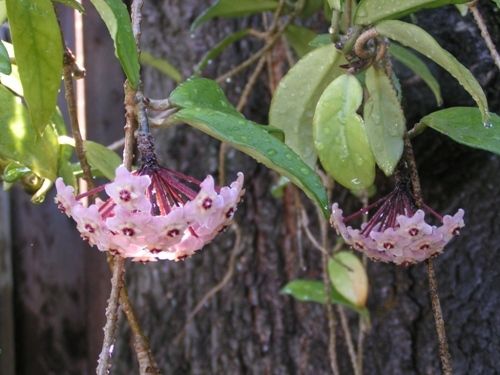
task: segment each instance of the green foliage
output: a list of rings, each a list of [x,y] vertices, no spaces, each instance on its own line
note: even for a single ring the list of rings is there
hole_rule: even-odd
[[[154,56],[150,53],[145,51],[141,51],[140,58],[140,63],[144,65],[148,65],[155,68],[178,83],[182,82],[182,75],[167,59],[163,58],[158,58]]]
[[[17,181],[27,175],[31,173],[32,173],[30,169],[14,161],[8,164],[3,171],[2,180],[8,183],[13,183]]]
[[[7,19],[7,15],[6,6],[5,0],[0,0],[0,24],[4,23]]]
[[[465,3],[469,1],[469,0],[396,0],[362,0],[357,7],[354,19],[354,23],[358,25],[367,25],[375,23],[379,20],[400,18],[404,16],[422,9],[439,7],[443,5]]]
[[[359,258],[349,251],[342,251],[334,254],[328,261],[328,272],[332,285],[338,293],[352,304],[358,307],[363,308],[366,304],[368,293],[368,277],[365,269]]]
[[[85,13],[85,10],[83,6],[78,1],[74,0],[52,0],[61,3],[74,9],[79,11],[81,13]]]
[[[481,87],[470,71],[465,67],[452,55],[441,47],[434,38],[421,28],[412,24],[399,21],[384,21],[376,25],[376,30],[382,35],[394,40],[423,54],[440,65],[459,81],[459,82],[469,93],[476,102],[483,115],[483,121],[487,122],[489,117],[487,99]]]
[[[86,140],[88,141],[84,141],[84,146],[86,153],[87,160],[91,167],[96,169],[101,172],[104,176],[110,180],[113,180],[115,176],[115,171],[117,167],[121,164],[121,158],[113,151],[102,145],[98,143]]]
[[[59,27],[51,0],[7,0],[6,4],[11,32],[13,40],[15,55],[24,92],[24,97],[27,103],[32,123],[38,134],[42,134],[56,108],[56,102],[61,80],[62,71],[63,49]]]
[[[316,35],[313,31],[307,28],[301,26],[293,25],[289,25],[285,31],[285,35],[290,45],[294,50],[296,52],[297,56],[302,57],[314,49],[309,43],[315,39]]]
[[[315,13],[319,11],[323,8],[323,0],[305,0],[305,4],[303,8],[301,13],[301,17],[305,18],[309,18],[310,17]]]
[[[442,99],[441,92],[439,84],[427,66],[419,57],[409,50],[403,47],[396,44],[390,44],[389,51],[392,56],[406,66],[422,79],[432,91],[435,97],[438,106],[442,105],[443,100]]]
[[[307,302],[314,302],[324,304],[326,303],[326,295],[323,282],[315,280],[297,279],[288,283],[282,288],[281,293],[289,295],[300,301]],[[331,300],[332,303],[339,304],[348,307],[357,312],[363,315],[368,315],[368,310],[359,307],[351,303],[332,287]]]
[[[249,34],[250,29],[243,29],[229,35],[222,40],[206,53],[196,67],[194,71],[194,75],[200,75],[205,68],[209,63],[211,61],[218,57],[224,50],[232,44],[240,40],[245,37]]]
[[[331,45],[332,43],[331,35],[329,34],[319,34],[313,39],[309,42],[309,46],[316,48],[327,45]]]
[[[302,161],[298,155],[262,127],[246,119],[229,104],[222,91],[214,81],[201,78],[193,78],[178,87],[171,95],[170,99],[173,104],[183,108],[174,115],[175,120],[181,121],[193,126],[219,140],[226,142],[289,179],[296,185],[303,190],[308,197],[318,204],[326,216],[328,216],[328,203],[325,189],[316,173]]]
[[[484,126],[482,119],[481,113],[477,108],[467,107],[452,107],[429,114],[421,119],[420,123],[430,127],[448,136],[457,142],[471,147],[486,150],[500,155],[500,116],[491,112],[491,122]]]
[[[140,81],[140,68],[139,59],[133,33],[129,14],[127,9],[122,0],[90,0],[98,12],[100,16],[106,25],[114,43],[115,53],[123,69],[132,88],[137,88]]]
[[[0,138],[0,158],[14,161],[28,168],[38,175],[45,178],[52,180],[56,178],[58,167],[59,148],[56,128],[52,125],[47,126],[41,135],[38,134],[31,121],[21,99],[2,86],[0,86],[0,131],[2,135]]]
[[[0,73],[7,74],[7,75],[11,73],[12,69],[9,55],[7,50],[5,46],[1,40],[0,41]]]
[[[280,82],[274,94],[271,104],[269,115],[270,124],[284,131],[286,144],[293,150],[310,166],[314,166],[317,158],[316,152],[313,141],[312,124],[316,104],[325,88],[338,76],[343,73],[343,69],[338,66],[346,62],[333,45],[329,45],[314,50],[298,61]]]
[[[349,189],[354,190],[366,189],[373,184],[375,176],[375,162],[369,145],[363,120],[356,112],[363,100],[363,90],[357,79],[351,75],[344,74],[338,77],[325,89],[318,102],[313,121],[313,131],[314,143],[321,163],[325,170],[339,183]]]
[[[364,118],[369,141],[371,148],[378,166],[383,170],[386,175],[391,175],[399,160],[403,151],[403,135],[405,131],[405,118],[399,101],[396,93],[389,78],[383,70],[372,66],[366,72],[366,85],[368,96],[364,106]]]
[[[192,24],[191,29],[193,30],[210,20],[216,17],[230,18],[235,17],[239,17],[276,9],[279,1],[273,0],[240,0],[236,1],[232,0],[218,0],[198,17]]]

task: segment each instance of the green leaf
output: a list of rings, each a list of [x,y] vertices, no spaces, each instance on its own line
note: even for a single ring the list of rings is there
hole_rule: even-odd
[[[293,296],[295,298],[300,301],[307,302],[314,302],[324,304],[326,303],[326,295],[323,282],[315,280],[297,279],[288,283],[281,289],[281,293]],[[368,315],[368,311],[364,308],[361,308],[351,303],[333,288],[332,287],[331,302],[336,304],[340,304],[350,308],[359,313]]]
[[[377,69],[372,66],[366,72],[366,85],[368,96],[364,106],[364,118],[369,142],[377,164],[384,172],[388,176],[392,174],[402,154],[403,148],[403,135],[405,131],[405,118],[395,91],[390,80],[382,69]]]
[[[465,3],[471,0],[468,0],[396,0],[362,0],[357,7],[354,19],[354,23],[358,25],[368,25],[384,19],[392,19],[399,18],[422,9],[439,7],[444,5]]]
[[[373,184],[375,176],[375,161],[368,140],[363,120],[356,112],[363,100],[363,90],[357,79],[351,75],[344,74],[338,77],[325,89],[318,102],[313,121],[313,132],[314,142],[320,161],[326,172],[342,185],[351,190],[359,190],[368,188]]]
[[[470,71],[465,67],[452,55],[441,47],[434,38],[421,28],[412,24],[399,21],[383,21],[375,26],[379,34],[383,35],[417,51],[434,61],[445,69],[458,80],[461,85],[465,88],[476,102],[483,115],[483,121],[487,122],[489,119],[487,99],[481,87]]]
[[[2,86],[0,86],[0,132],[2,135],[0,138],[0,157],[6,159],[17,162],[27,167],[39,176],[53,180],[56,178],[59,151],[56,128],[52,125],[47,126],[41,135],[37,134],[23,105],[21,99]]]
[[[271,104],[269,115],[270,124],[284,131],[286,144],[293,150],[310,166],[314,166],[317,156],[313,141],[312,122],[316,105],[324,89],[338,76],[344,72],[339,66],[346,63],[342,56],[332,44],[314,50],[298,61],[280,82],[274,94]]]
[[[328,261],[328,272],[332,285],[338,293],[355,306],[364,307],[368,296],[368,291],[369,287],[368,283],[368,279],[365,268],[359,258],[349,251],[342,251],[334,254]]]
[[[87,159],[91,167],[98,169],[104,176],[110,180],[113,180],[115,176],[115,171],[118,166],[122,163],[121,158],[113,151],[102,145],[98,143],[86,140],[84,143]]]
[[[10,74],[12,70],[11,65],[10,58],[7,50],[5,46],[1,40],[0,41],[0,73],[6,74]]]
[[[495,4],[497,7],[498,8],[500,8],[500,0],[492,0]]]
[[[422,79],[426,83],[433,93],[436,99],[438,106],[441,106],[443,101],[442,100],[441,92],[439,84],[430,71],[426,64],[416,55],[409,50],[403,47],[396,44],[390,44],[389,51],[392,56],[406,66]]]
[[[332,43],[331,35],[329,34],[319,34],[313,39],[309,42],[309,46],[316,48],[321,47],[327,45],[331,45]]]
[[[251,121],[247,120],[229,104],[221,89],[214,81],[202,78],[193,78],[178,87],[171,95],[170,100],[174,105],[183,108],[173,116],[174,120],[184,122],[222,141],[226,142],[289,179],[296,185],[303,190],[308,197],[318,204],[326,216],[328,216],[328,202],[325,190],[318,175],[308,166],[288,147],[267,131],[264,126],[259,126]]]
[[[309,29],[304,27],[291,24],[285,30],[285,35],[287,39],[291,46],[299,57],[301,57],[305,55],[314,49],[314,47],[312,47],[308,44],[316,37],[316,33]]]
[[[467,15],[469,8],[467,4],[456,4],[455,6],[457,10],[458,10],[461,15],[461,16],[465,17]]]
[[[240,40],[249,34],[250,29],[243,29],[229,35],[222,40],[206,53],[196,67],[194,71],[194,75],[200,75],[207,65],[216,58],[230,45]]]
[[[7,13],[5,0],[0,0],[0,24],[3,24],[7,19]]]
[[[42,134],[50,119],[56,107],[57,97],[61,81],[63,57],[63,48],[59,26],[51,0],[6,0],[10,28],[12,35],[15,54],[21,80],[32,123],[38,134]]]
[[[274,0],[240,0],[236,1],[232,0],[218,0],[198,17],[193,23],[190,30],[196,29],[204,23],[216,17],[231,18],[245,16],[257,13],[274,10],[278,5],[278,1]]]
[[[333,10],[337,10],[338,11],[342,10],[343,6],[344,0],[327,0],[329,5]]]
[[[52,0],[61,3],[78,11],[81,13],[85,13],[85,10],[82,4],[75,0]]]
[[[430,114],[421,119],[420,123],[424,124],[448,136],[457,142],[468,146],[500,154],[500,116],[490,112],[491,120],[485,127],[480,112],[477,108],[469,107],[454,107],[438,111]]]
[[[115,49],[115,53],[123,69],[132,88],[137,88],[140,81],[140,69],[139,58],[135,41],[132,30],[130,17],[126,7],[122,0],[91,0],[91,1],[106,25],[114,43]]]
[[[149,53],[145,51],[141,51],[140,58],[140,63],[144,65],[148,65],[155,68],[178,83],[182,82],[182,75],[177,68],[176,68],[166,59],[162,58],[158,58]]]
[[[22,178],[32,172],[30,169],[14,161],[14,162],[9,163],[5,168],[3,172],[2,180],[8,183],[14,183],[18,180]]]
[[[309,18],[310,17],[317,12],[322,9],[323,5],[323,0],[305,0],[305,4],[304,5],[301,13],[301,17],[305,18]]]

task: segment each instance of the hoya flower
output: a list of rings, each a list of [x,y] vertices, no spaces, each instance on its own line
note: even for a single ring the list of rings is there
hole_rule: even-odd
[[[444,247],[452,238],[460,233],[460,229],[464,226],[463,216],[465,212],[461,208],[453,216],[447,215],[443,217],[424,204],[421,209],[418,209],[406,183],[399,183],[393,192],[377,201],[371,205],[347,217],[343,217],[343,212],[335,202],[332,207],[331,224],[350,246],[376,261],[391,262],[401,265],[408,265],[420,262],[441,253]],[[362,224],[361,229],[355,229],[345,224],[372,209],[377,209],[367,223]],[[440,226],[432,225],[425,221],[426,213],[434,217]]]
[[[76,197],[72,186],[66,186],[60,177],[56,182],[57,194],[55,200],[62,212],[74,219],[83,239],[100,250],[141,262],[153,261],[161,259],[178,260],[191,256],[209,242],[230,223],[243,193],[243,174],[239,172],[236,180],[229,186],[217,187],[212,176],[208,176],[202,181],[173,170],[159,166],[154,155],[152,143],[149,136],[143,135],[139,142],[143,165],[136,171],[130,172],[123,166],[117,167],[115,180]],[[109,196],[105,202],[97,198],[96,203],[85,207],[80,200],[85,197],[95,195],[104,192]]]

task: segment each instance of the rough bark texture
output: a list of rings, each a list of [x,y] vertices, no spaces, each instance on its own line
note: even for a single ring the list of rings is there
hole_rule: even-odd
[[[284,284],[297,277],[321,279],[321,256],[304,239],[304,259],[307,269],[302,269],[288,206],[271,196],[270,188],[277,176],[241,153],[229,150],[228,181],[239,169],[245,172],[247,193],[235,217],[243,231],[243,244],[232,280],[214,298],[210,299],[186,329],[180,341],[173,341],[182,332],[187,316],[197,303],[225,275],[235,236],[230,229],[197,256],[180,263],[128,264],[127,281],[131,297],[160,368],[166,374],[329,374],[327,326],[323,307],[312,303],[299,303],[279,293]],[[463,147],[429,129],[414,142],[425,198],[428,204],[445,213],[453,212],[459,207],[465,208],[467,227],[435,263],[455,374],[500,374],[500,364],[497,358],[500,351],[500,273],[499,269],[500,237],[500,157]],[[13,199],[13,239],[18,321],[16,333],[19,374],[92,373],[104,310],[100,311],[108,283],[103,255],[98,278],[90,272],[98,262],[86,260],[80,242],[67,252],[73,225],[57,214],[54,206],[32,207],[23,196]],[[424,265],[404,269],[377,263],[368,263],[371,288],[369,305],[372,315],[372,326],[365,344],[365,374],[436,374],[440,372],[436,338]],[[208,47],[243,24],[260,21],[258,17],[243,21],[212,21],[191,36],[188,26],[208,5],[208,1],[146,0],[144,10],[142,49],[167,58],[187,76]],[[500,111],[500,77],[470,16],[462,18],[452,6],[444,9],[418,13],[417,22],[434,35],[441,44],[472,70],[487,93],[492,111]],[[217,173],[217,142],[185,125],[157,132],[157,148],[164,164],[198,177]],[[414,80],[409,72],[396,65],[401,75],[406,115],[410,124],[435,109],[434,97],[422,82]],[[106,115],[115,129],[122,120],[120,107],[112,107],[116,114],[102,113],[102,95],[107,94],[108,106],[120,106],[120,85],[102,81],[89,96],[95,103],[88,112],[100,123],[93,134],[103,142],[113,141],[104,137]],[[115,348],[113,374],[134,374],[137,368],[126,324],[122,318],[119,339]],[[243,60],[259,44],[242,40],[208,68],[207,75],[214,77]],[[445,106],[473,105],[471,99],[443,69],[431,66],[442,85]],[[254,120],[265,123],[270,96],[262,78],[245,113]],[[145,68],[145,94],[150,97],[165,97],[174,85],[157,71]],[[492,3],[486,1],[480,4],[492,33],[498,42],[500,15],[492,11]],[[245,81],[246,72],[224,88],[235,103]],[[339,330],[339,352],[342,374],[350,374],[351,370],[342,335]],[[90,85],[99,82],[96,60],[87,59]],[[50,260],[65,257],[65,269],[51,270]],[[380,192],[388,191],[391,184],[381,177]],[[45,230],[35,237],[29,229],[37,224]],[[314,26],[322,33],[328,26],[319,23]],[[38,345],[30,341],[30,334],[42,342]],[[343,196],[340,189],[334,191],[334,197]],[[27,217],[35,221],[27,226]],[[38,270],[34,276],[27,271]]]

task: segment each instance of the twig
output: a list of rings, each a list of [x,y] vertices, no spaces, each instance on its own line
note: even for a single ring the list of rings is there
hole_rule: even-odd
[[[439,345],[439,352],[441,361],[442,369],[444,375],[452,375],[453,371],[452,368],[451,357],[448,346],[444,321],[441,308],[438,292],[438,287],[433,265],[432,260],[430,259],[426,260],[427,269],[431,301],[435,322]]]
[[[106,310],[106,323],[104,329],[104,338],[101,351],[99,355],[98,366],[96,372],[97,375],[108,375],[111,364],[110,359],[111,359],[112,349],[115,340],[118,315],[119,302],[118,304],[120,292],[124,284],[124,279],[125,267],[124,258],[118,258],[113,267],[113,275],[111,281],[111,291]]]
[[[302,206],[301,208],[301,214],[302,218],[300,222],[300,223],[306,234],[309,240],[315,248],[324,254],[329,255],[327,250],[319,243],[315,237],[311,232],[309,228],[309,224],[306,211]]]
[[[337,349],[337,342],[336,331],[337,323],[331,299],[332,288],[328,273],[328,264],[329,256],[327,252],[322,252],[322,275],[324,287],[326,295],[325,305],[329,331],[329,343],[328,348],[330,365],[333,375],[340,375],[338,364]],[[320,223],[321,241],[321,246],[324,250],[328,248],[328,224],[323,215],[322,211],[317,206],[317,215]]]
[[[184,326],[181,331],[174,340],[174,342],[177,346],[184,335],[187,327],[189,325],[196,315],[210,299],[226,286],[231,279],[234,273],[237,258],[242,248],[241,243],[241,230],[238,225],[234,223],[231,228],[235,231],[235,237],[233,249],[232,249],[230,258],[228,262],[227,270],[222,280],[209,290],[200,300],[196,305],[194,309],[189,313]]]
[[[477,7],[477,1],[473,1],[469,6],[469,8],[480,30],[482,36],[496,65],[500,70],[500,56],[491,38],[490,34],[488,30],[485,22],[482,16]]]
[[[345,314],[344,308],[341,306],[337,306],[337,311],[339,315],[342,329],[345,337],[346,346],[347,346],[349,356],[353,369],[355,375],[362,375],[359,369],[358,365],[358,361],[351,334],[347,318]]]
[[[86,157],[83,141],[78,121],[76,98],[73,83],[73,69],[75,65],[75,58],[72,52],[66,46],[63,59],[64,63],[63,74],[64,80],[65,96],[73,137],[75,141],[75,150],[83,172],[83,177],[87,184],[87,188],[90,189],[94,187],[91,168]]]
[[[443,374],[446,375],[452,375],[452,370],[451,357],[446,336],[446,331],[438,293],[437,281],[431,259],[426,260],[431,302],[436,328],[438,338],[439,352]],[[418,207],[423,206],[423,201],[418,173],[412,146],[411,141],[406,133],[404,137],[405,149],[405,159],[410,170],[410,176],[412,184],[413,194],[415,198],[415,202]]]

